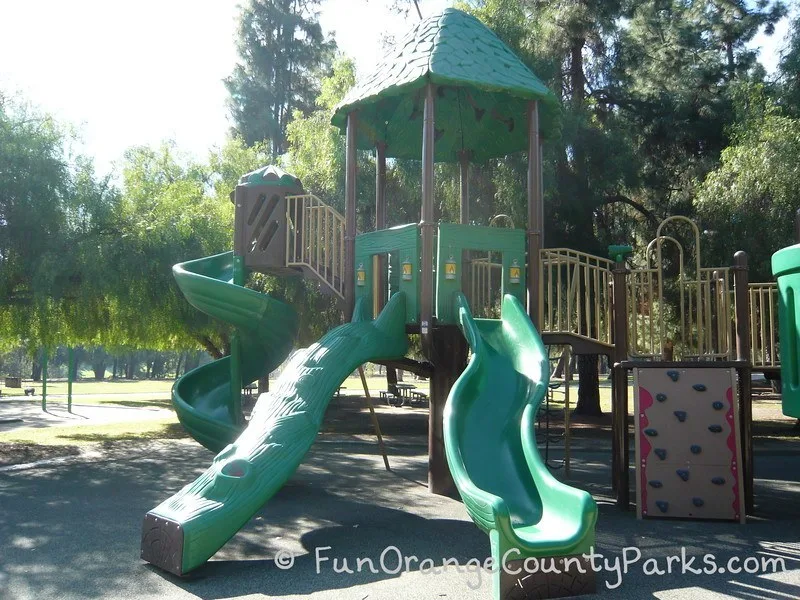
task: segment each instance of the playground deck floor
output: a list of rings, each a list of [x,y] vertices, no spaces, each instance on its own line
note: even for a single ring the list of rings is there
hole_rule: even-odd
[[[488,538],[471,523],[459,501],[429,494],[425,486],[427,465],[426,442],[422,436],[388,437],[392,472],[385,471],[373,441],[356,435],[322,435],[295,476],[210,562],[182,580],[154,569],[138,559],[141,521],[144,513],[201,473],[213,456],[190,440],[113,444],[101,455],[74,456],[58,464],[0,471],[0,599],[151,598],[161,599],[292,598],[374,600],[489,599],[490,576],[471,567],[459,570],[451,565],[437,573],[420,572],[418,562],[429,557],[438,568],[446,557],[466,566],[470,559],[486,560],[489,552]],[[778,446],[756,457],[756,514],[745,526],[733,523],[655,520],[637,521],[633,512],[621,512],[611,500],[608,448],[597,440],[573,452],[572,480],[592,492],[600,507],[596,550],[609,560],[609,570],[597,574],[597,594],[583,598],[679,599],[758,598],[777,600],[800,597],[800,454],[793,445],[784,451]],[[698,557],[690,568],[708,568],[702,555],[713,554],[715,565],[725,566],[730,558],[783,558],[786,572],[682,574],[680,563],[672,563],[672,574],[644,574],[644,560],[656,558],[656,566],[665,571],[669,556],[680,556],[683,548],[687,558]],[[619,577],[614,561],[639,550],[643,557]],[[412,562],[399,573],[383,572],[379,558],[384,554],[386,571],[394,571],[398,552]],[[292,569],[280,570],[273,559],[281,552],[295,556]],[[353,573],[335,573],[333,559],[346,559]],[[366,561],[357,572],[358,559],[371,559],[378,573],[371,573]]]

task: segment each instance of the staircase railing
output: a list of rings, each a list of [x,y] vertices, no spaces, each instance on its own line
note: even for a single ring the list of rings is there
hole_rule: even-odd
[[[323,283],[340,298],[344,299],[344,244],[345,221],[341,214],[312,194],[287,196],[286,267],[300,267],[312,272]]]
[[[543,333],[565,333],[608,345],[612,345],[611,312],[612,308],[611,279],[612,262],[607,259],[564,248],[546,248],[540,252],[540,322]]]

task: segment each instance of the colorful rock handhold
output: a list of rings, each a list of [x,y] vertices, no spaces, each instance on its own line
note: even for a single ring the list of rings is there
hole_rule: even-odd
[[[667,375],[673,382],[677,382],[678,381],[680,376],[679,372],[674,370],[667,371]]]
[[[719,425],[716,424],[708,426],[708,430],[714,433],[718,433],[722,432],[722,427]]]
[[[698,391],[699,392],[703,392],[707,390],[707,388],[704,384],[700,383],[697,383],[692,386],[694,390]]]
[[[648,428],[644,430],[645,434],[650,437],[654,437],[658,435],[658,433],[656,429],[652,428]]]
[[[685,422],[687,415],[688,414],[684,411],[674,411],[674,414],[677,418],[679,422]]]
[[[650,486],[657,489],[662,487],[663,483],[659,480],[652,480],[648,482]]]
[[[689,480],[689,471],[685,469],[676,469],[676,474],[685,482]]]
[[[702,498],[698,497],[694,497],[693,499],[692,497],[692,502],[695,507],[701,507],[704,505],[704,501]]]
[[[667,453],[666,449],[659,448],[655,448],[657,449],[654,449],[654,453],[662,460],[666,460]]]
[[[666,394],[662,393],[658,393],[656,396],[656,400],[660,402],[662,402],[666,401],[667,398]]]
[[[690,448],[691,453],[696,455],[701,453],[702,449],[700,445],[695,445],[694,444]]]
[[[713,401],[712,407],[716,410],[721,410],[724,408],[724,404],[720,401],[715,401],[714,403]]]
[[[715,477],[711,479],[711,482],[715,485],[724,485],[726,481],[724,477]]]
[[[659,510],[663,513],[667,513],[669,507],[669,503],[666,501],[656,501],[655,503]]]

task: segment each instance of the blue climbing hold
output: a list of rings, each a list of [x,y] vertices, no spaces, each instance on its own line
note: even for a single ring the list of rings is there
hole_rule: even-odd
[[[656,429],[652,428],[649,428],[644,430],[644,432],[647,436],[654,437],[658,435],[658,433]]]
[[[685,469],[680,469],[676,470],[677,475],[685,482],[688,481],[689,477],[689,471]]]
[[[657,489],[662,487],[663,483],[659,480],[652,480],[648,482],[650,486]]]
[[[680,376],[679,372],[674,370],[667,371],[667,375],[673,382],[677,382],[678,381]]]
[[[680,422],[685,422],[687,415],[688,414],[684,411],[674,411],[674,414]]]
[[[666,449],[656,448],[658,449],[654,449],[654,453],[662,460],[666,460],[667,453]]]
[[[667,397],[666,394],[662,393],[660,393],[656,395],[656,400],[660,402],[662,402],[666,401]]]
[[[715,410],[721,410],[724,408],[724,404],[720,401],[714,401],[712,405]]]
[[[697,445],[692,445],[690,448],[691,453],[696,455],[701,453],[703,451],[702,450],[701,446]]]
[[[710,425],[707,429],[713,433],[718,433],[722,432],[722,427],[719,425],[714,424],[716,425]]]
[[[703,499],[699,497],[694,497],[692,500],[693,505],[696,507],[701,507],[705,504],[704,503]]]
[[[666,513],[668,510],[668,506],[669,506],[668,502],[664,501],[656,501],[655,503],[658,508],[662,513]]]
[[[698,383],[692,386],[694,390],[698,391],[699,392],[703,392],[707,390],[707,388],[704,384]]]
[[[726,481],[725,478],[721,477],[716,477],[712,478],[711,482],[716,485],[724,485]]]

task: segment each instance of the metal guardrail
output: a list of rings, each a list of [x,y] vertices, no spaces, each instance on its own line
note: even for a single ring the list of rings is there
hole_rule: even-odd
[[[312,194],[286,196],[287,204],[286,267],[302,267],[311,271],[337,295],[344,300],[344,244],[345,221],[341,214]]]

